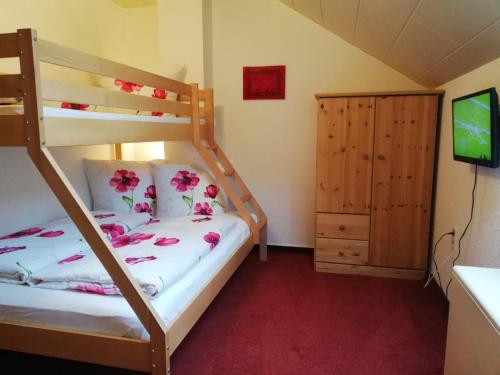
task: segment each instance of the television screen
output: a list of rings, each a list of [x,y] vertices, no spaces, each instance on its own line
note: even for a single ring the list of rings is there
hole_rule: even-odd
[[[493,88],[468,95],[463,97],[457,98],[452,100],[453,122],[453,141],[454,159],[462,161],[490,167],[498,167],[498,98],[495,89]]]

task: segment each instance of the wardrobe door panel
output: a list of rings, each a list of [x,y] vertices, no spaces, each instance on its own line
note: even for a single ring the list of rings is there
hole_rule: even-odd
[[[349,98],[331,98],[319,100],[318,117],[317,150],[317,177],[316,208],[318,212],[366,214],[370,213],[373,143],[375,108],[375,97],[351,97]]]
[[[433,178],[433,173],[438,97],[430,94],[420,96],[408,96],[378,97],[376,104],[376,123],[374,149],[372,211],[370,249],[370,265],[418,269],[426,269],[427,261]]]

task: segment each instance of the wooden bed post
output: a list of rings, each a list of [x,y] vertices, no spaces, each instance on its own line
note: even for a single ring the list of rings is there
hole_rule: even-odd
[[[205,117],[205,121],[207,128],[207,142],[210,148],[216,147],[215,137],[214,110],[214,98],[213,89],[209,88],[204,90],[205,99],[204,104]]]
[[[193,143],[196,148],[199,148],[201,145],[201,138],[199,106],[199,91],[198,84],[191,84],[191,100],[192,114],[191,118],[193,130]]]
[[[39,64],[36,31],[29,29],[18,29],[17,33],[19,40],[19,53],[22,81],[26,142],[28,153],[33,162],[86,240],[113,280],[117,285],[136,315],[150,335],[151,361],[151,372],[156,375],[165,375],[169,368],[168,339],[166,326],[138,285],[123,262],[113,251],[109,242],[95,222],[92,215],[86,207],[76,191],[72,188],[71,184],[50,153],[49,149],[45,147],[43,117],[43,103],[40,88]]]

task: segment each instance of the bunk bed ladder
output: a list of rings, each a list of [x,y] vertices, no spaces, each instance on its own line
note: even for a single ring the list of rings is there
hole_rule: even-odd
[[[267,218],[264,212],[234,167],[215,140],[214,123],[214,112],[213,89],[198,90],[198,84],[191,84],[192,90],[191,101],[193,112],[192,120],[193,124],[193,144],[207,165],[219,184],[225,191],[228,195],[229,199],[243,219],[250,226],[255,244],[259,244],[259,256],[261,261],[267,261]],[[200,136],[200,117],[204,117],[207,130],[207,138],[204,142]],[[200,116],[200,112],[199,101],[204,101],[202,116]],[[256,218],[251,215],[251,211],[255,214]]]

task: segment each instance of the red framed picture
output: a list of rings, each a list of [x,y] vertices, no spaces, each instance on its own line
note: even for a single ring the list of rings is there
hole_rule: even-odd
[[[286,68],[283,64],[278,66],[243,67],[243,100],[284,99],[285,99],[285,78]]]

